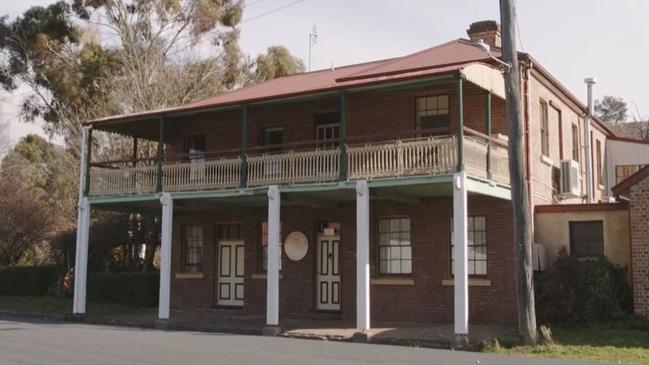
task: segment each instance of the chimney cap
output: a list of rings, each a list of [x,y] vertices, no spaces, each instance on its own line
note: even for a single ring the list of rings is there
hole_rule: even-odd
[[[467,31],[468,34],[480,32],[496,31],[500,31],[501,29],[500,25],[497,21],[493,20],[484,20],[482,21],[474,22],[470,24],[469,28]]]

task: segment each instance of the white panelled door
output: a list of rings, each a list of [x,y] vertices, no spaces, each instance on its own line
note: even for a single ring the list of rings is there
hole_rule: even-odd
[[[316,289],[317,295],[317,309],[327,311],[339,311],[340,309],[341,280],[340,271],[340,236],[323,236],[319,236],[317,251],[317,285]]]
[[[221,240],[218,244],[218,253],[219,267],[217,284],[218,296],[217,304],[225,306],[243,306],[244,300],[244,242],[239,240]]]

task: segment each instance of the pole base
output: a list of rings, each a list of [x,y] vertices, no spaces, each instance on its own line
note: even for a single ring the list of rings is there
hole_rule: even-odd
[[[277,325],[273,326],[267,326],[263,328],[262,333],[263,336],[275,337],[279,335],[282,332],[280,327]]]
[[[154,328],[160,330],[167,330],[170,328],[170,324],[168,319],[156,319],[154,323]]]
[[[367,332],[365,331],[359,331],[355,333],[354,333],[352,338],[352,342],[357,343],[369,343],[369,337]]]
[[[85,319],[85,313],[73,313],[70,318],[71,318],[72,321],[77,322],[83,322]]]
[[[455,349],[462,350],[471,348],[468,334],[455,334],[454,343],[453,341],[452,348]]]

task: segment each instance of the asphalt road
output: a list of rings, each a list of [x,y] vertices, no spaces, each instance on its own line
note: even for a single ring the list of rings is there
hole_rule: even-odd
[[[0,364],[6,365],[17,364],[91,364],[96,365],[119,364],[229,364],[244,365],[281,364],[416,364],[439,365],[479,364],[483,365],[536,364],[587,364],[583,362],[550,360],[455,351],[380,345],[356,344],[268,337],[186,332],[170,332],[129,328],[53,323],[29,323],[0,321]]]

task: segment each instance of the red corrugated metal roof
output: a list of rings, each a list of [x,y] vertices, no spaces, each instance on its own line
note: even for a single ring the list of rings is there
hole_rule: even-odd
[[[457,39],[440,45],[402,57],[340,67],[332,70],[323,70],[283,77],[228,92],[180,106],[119,116],[115,116],[93,120],[91,124],[98,124],[154,117],[159,115],[193,111],[224,106],[267,100],[277,99],[285,97],[337,90],[378,83],[450,73],[460,70],[465,65],[479,61],[488,60],[487,54],[468,40]],[[494,54],[499,55],[499,50],[494,49]]]

